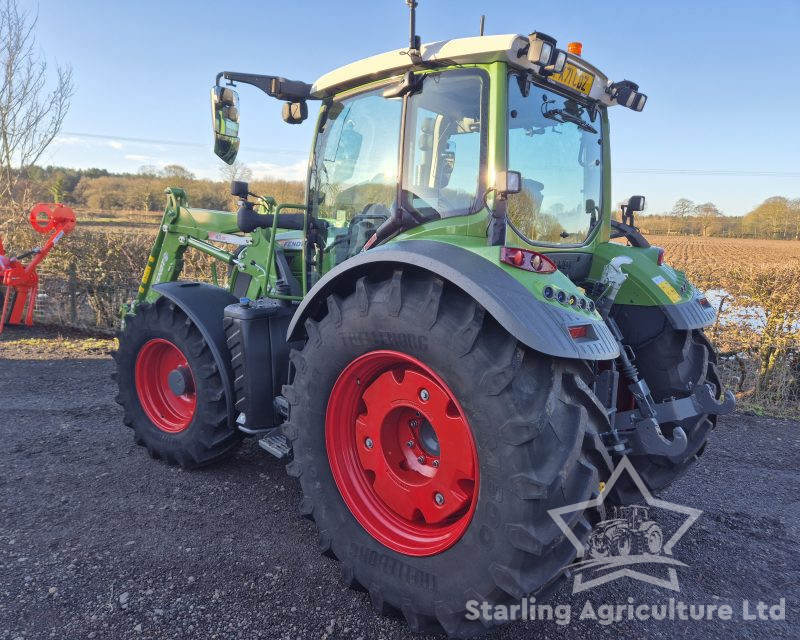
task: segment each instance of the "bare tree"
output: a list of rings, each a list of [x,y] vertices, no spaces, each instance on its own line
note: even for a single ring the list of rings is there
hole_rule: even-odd
[[[48,65],[36,44],[35,30],[37,17],[19,9],[16,0],[0,0],[0,111],[0,204],[9,207],[18,213],[29,205],[30,190],[23,177],[26,168],[36,163],[60,130],[74,92],[71,66],[57,66],[52,89],[48,92]]]
[[[694,213],[696,208],[694,202],[685,198],[680,198],[675,204],[670,212],[670,216],[668,219],[668,228],[667,233],[670,234],[671,232],[672,219],[673,217],[678,219],[679,232],[685,232],[684,225],[684,219]]]
[[[165,165],[160,173],[162,177],[174,179],[182,181],[192,181],[196,178],[194,174],[183,166],[176,164]]]
[[[224,164],[220,167],[220,174],[224,181],[228,182],[235,181],[249,181],[252,177],[252,170],[245,164],[237,160],[232,165]]]
[[[697,205],[695,211],[695,215],[699,222],[704,237],[708,236],[711,229],[719,220],[723,215],[713,203],[709,202]]]

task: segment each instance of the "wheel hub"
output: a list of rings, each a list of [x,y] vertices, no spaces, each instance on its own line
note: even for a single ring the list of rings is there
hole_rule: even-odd
[[[179,366],[168,373],[168,385],[170,389],[175,396],[180,396],[194,391],[192,378],[190,369],[185,366]]]
[[[356,359],[342,372],[331,393],[326,420],[326,445],[333,475],[345,503],[362,526],[381,543],[399,552],[417,556],[433,555],[452,546],[466,530],[477,502],[478,470],[477,451],[465,415],[450,389],[429,367],[413,357],[395,351],[374,351]]]
[[[197,401],[193,375],[186,358],[180,349],[170,341],[155,337],[144,344],[137,355],[135,367],[135,384],[140,405],[151,422],[159,429],[168,433],[178,433],[189,427],[195,412]]]

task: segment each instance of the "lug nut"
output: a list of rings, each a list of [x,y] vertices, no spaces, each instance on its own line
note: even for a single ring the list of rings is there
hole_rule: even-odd
[[[435,503],[439,506],[441,506],[444,504],[445,500],[444,496],[441,493],[437,492],[434,496]]]
[[[425,456],[420,455],[417,459],[420,464],[424,464],[426,459],[425,460]]]
[[[418,426],[418,421],[414,419],[413,419],[409,421],[409,426],[412,428],[417,428]]]
[[[415,443],[414,440],[408,440],[406,443],[406,444],[408,448],[412,448],[413,447]]]
[[[365,439],[365,445],[367,449],[372,449],[374,445],[373,440],[369,437]]]
[[[424,402],[428,401],[430,396],[428,390],[426,389],[422,389],[419,394],[420,399]]]
[[[432,466],[436,468],[440,467],[439,466],[439,460],[435,460],[432,462]]]

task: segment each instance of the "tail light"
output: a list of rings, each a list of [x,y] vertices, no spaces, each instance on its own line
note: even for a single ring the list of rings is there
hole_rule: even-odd
[[[657,258],[657,265],[660,266],[663,264],[665,252],[665,249],[661,247],[655,247],[658,249]]]
[[[523,249],[507,247],[501,247],[500,260],[505,263],[521,269],[537,273],[547,274],[555,272],[557,268],[556,264],[550,259],[544,255],[537,252]]]
[[[575,340],[588,337],[589,325],[578,325],[576,326],[572,326],[568,328],[571,338]]]

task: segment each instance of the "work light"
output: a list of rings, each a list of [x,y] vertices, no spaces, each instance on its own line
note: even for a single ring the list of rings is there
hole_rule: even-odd
[[[556,40],[550,36],[542,33],[534,32],[528,36],[529,42],[528,58],[531,63],[543,66],[549,64],[553,53],[556,47]]]
[[[556,48],[556,40],[552,37],[542,33],[534,32],[529,35],[528,60],[533,64],[540,65],[540,75],[550,75],[563,71],[566,61],[567,56],[565,51]]]
[[[626,80],[610,84],[607,91],[617,103],[638,112],[642,111],[647,100],[647,96],[645,94],[638,92],[639,87],[636,83]]]

